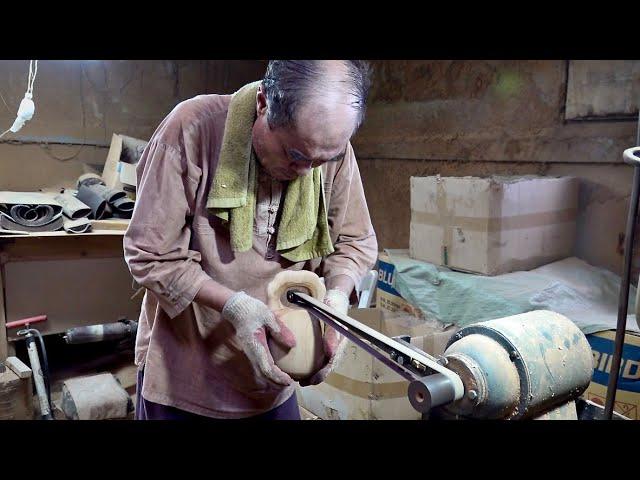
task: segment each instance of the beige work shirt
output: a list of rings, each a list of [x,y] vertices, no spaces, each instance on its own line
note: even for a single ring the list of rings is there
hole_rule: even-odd
[[[253,368],[234,334],[234,328],[213,309],[193,302],[195,296],[207,279],[213,279],[233,290],[242,290],[266,303],[268,283],[282,270],[312,270],[327,279],[340,274],[349,275],[357,285],[364,274],[374,266],[377,254],[377,240],[372,226],[354,153],[350,144],[344,160],[323,165],[324,187],[328,208],[328,222],[335,252],[323,259],[294,263],[282,258],[276,250],[278,212],[287,183],[272,179],[260,169],[252,250],[236,254],[231,249],[228,229],[206,209],[207,195],[217,166],[231,95],[200,95],[179,104],[160,124],[143,153],[137,168],[138,185],[135,209],[124,239],[125,259],[135,280],[146,289],[136,338],[135,363],[146,371],[142,394],[147,400],[214,418],[242,418],[262,413],[281,405],[294,391],[294,386],[284,387],[275,386]]]

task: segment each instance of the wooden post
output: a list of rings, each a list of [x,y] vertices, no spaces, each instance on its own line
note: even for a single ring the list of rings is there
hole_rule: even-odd
[[[4,293],[4,263],[0,261],[0,361],[4,362],[9,355],[9,348],[7,339],[6,320],[5,298]]]

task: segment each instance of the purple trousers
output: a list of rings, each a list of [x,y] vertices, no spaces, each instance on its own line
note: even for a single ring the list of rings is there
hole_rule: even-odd
[[[149,401],[143,398],[141,393],[144,379],[144,370],[138,370],[137,377],[137,397],[135,415],[135,420],[190,420],[205,421],[214,419],[189,412],[173,407],[160,404]],[[281,405],[271,410],[256,416],[247,418],[247,420],[301,420],[299,409],[295,392],[292,396]]]

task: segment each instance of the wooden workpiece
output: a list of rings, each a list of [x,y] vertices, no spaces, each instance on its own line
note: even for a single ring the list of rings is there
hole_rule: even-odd
[[[276,313],[283,322],[293,333],[297,342],[294,348],[287,350],[272,340],[269,341],[270,350],[277,366],[287,373],[295,380],[305,379],[322,367],[325,354],[323,344],[323,326],[318,320],[311,318],[308,312],[287,302],[285,296],[289,289],[298,290],[308,294],[321,301],[323,300],[326,290],[318,276],[312,272],[306,271],[282,271],[268,284],[268,307]]]
[[[20,379],[26,378],[30,378],[32,375],[32,370],[25,364],[21,360],[14,356],[11,356],[6,359],[6,366],[14,372]]]

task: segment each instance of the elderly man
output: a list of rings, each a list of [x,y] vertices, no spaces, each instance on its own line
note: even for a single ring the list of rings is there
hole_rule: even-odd
[[[124,239],[125,258],[135,280],[146,288],[137,335],[135,361],[138,366],[138,392],[137,419],[255,418],[260,419],[299,419],[294,381],[275,365],[267,344],[268,336],[288,347],[296,345],[294,336],[266,305],[267,285],[281,270],[311,270],[324,277],[327,293],[324,303],[346,314],[352,291],[376,260],[377,243],[367,208],[355,155],[349,140],[363,121],[369,85],[369,67],[362,61],[270,61],[264,80],[245,86],[232,95],[201,95],[178,104],[155,131],[138,164],[138,193],[135,211]],[[345,339],[330,327],[324,333],[325,365],[301,385],[321,383],[334,366]]]

